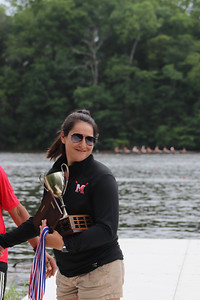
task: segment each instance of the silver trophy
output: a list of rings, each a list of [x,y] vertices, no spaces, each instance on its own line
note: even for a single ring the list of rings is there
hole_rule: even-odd
[[[61,166],[61,171],[52,173],[45,176],[44,177],[43,179],[47,190],[51,191],[51,192],[54,196],[60,200],[61,204],[61,208],[63,212],[63,218],[65,218],[69,215],[68,214],[66,210],[66,207],[63,200],[63,196],[66,190],[68,182],[69,174],[69,170],[67,165],[63,163]]]

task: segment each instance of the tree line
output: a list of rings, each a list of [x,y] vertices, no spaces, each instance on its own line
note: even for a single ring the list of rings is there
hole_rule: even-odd
[[[154,148],[155,146],[164,147],[186,148],[192,150],[200,149],[200,33],[200,0],[115,0],[10,0],[9,11],[0,5],[0,150],[44,150],[51,144],[66,115],[77,109],[84,108],[89,110],[99,126],[99,140],[96,147],[102,151],[124,146],[128,147],[145,145]]]

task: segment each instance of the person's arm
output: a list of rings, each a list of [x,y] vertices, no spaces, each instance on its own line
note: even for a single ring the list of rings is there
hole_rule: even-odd
[[[63,238],[65,246],[67,251],[72,252],[77,252],[84,251],[101,246],[114,241],[117,237],[117,234],[119,215],[118,186],[114,177],[110,175],[106,175],[96,182],[93,193],[92,198],[92,203],[94,223],[91,227],[84,231],[80,233],[67,236]]]
[[[18,206],[13,209],[12,208],[9,212],[13,220],[16,224],[18,227],[11,231],[6,233],[7,234],[0,234],[0,255],[1,257],[1,252],[3,252],[5,248],[11,247],[15,245],[19,244],[28,240],[31,245],[35,250],[39,241],[38,233],[33,224],[33,218],[29,216],[29,214],[25,208],[20,203]],[[50,277],[55,274],[57,267],[53,257],[51,256],[46,252],[46,261],[50,263],[47,264],[47,274],[46,272],[47,277]]]
[[[28,219],[30,218],[30,216],[28,212],[24,206],[21,203],[14,208],[8,211],[13,220],[17,226],[21,225],[23,223]],[[35,237],[35,238],[28,240],[28,241],[35,250],[39,241],[39,237]]]
[[[21,204],[19,204],[14,208],[8,211],[13,220],[17,226],[21,225],[23,223],[28,219],[31,217],[25,207]],[[46,252],[46,262],[49,262],[46,264],[47,268],[46,276],[49,277],[56,274],[55,273],[57,268],[54,258]],[[38,236],[34,238],[29,240],[28,241],[35,251],[39,242],[39,238]]]
[[[39,241],[39,237],[35,237],[39,234],[35,229],[29,214],[23,205],[20,204],[8,179],[8,176],[0,165],[0,200],[2,209],[9,212],[10,215],[18,227],[9,233],[3,234],[0,235],[0,256],[2,256],[5,248],[24,242],[28,240],[32,247],[33,247],[35,250]],[[56,265],[54,259],[46,252],[46,259],[51,264],[47,264],[47,276],[55,275],[56,270]]]

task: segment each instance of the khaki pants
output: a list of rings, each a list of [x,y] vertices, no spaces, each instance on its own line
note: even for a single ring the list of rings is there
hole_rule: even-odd
[[[78,276],[71,277],[67,277],[63,275],[58,271],[56,280],[57,288],[57,300],[69,299],[78,296],[78,300],[103,300],[122,297],[122,288],[124,281],[124,264],[123,260],[116,260],[116,261],[106,264],[86,274]]]

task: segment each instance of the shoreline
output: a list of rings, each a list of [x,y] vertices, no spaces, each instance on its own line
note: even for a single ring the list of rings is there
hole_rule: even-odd
[[[180,151],[182,150],[177,150],[174,152],[162,152],[164,151],[158,152],[160,153],[154,151],[150,152],[130,152],[125,152],[122,150],[118,152],[116,152],[113,150],[94,150],[93,154],[94,153],[99,154],[97,153],[104,154],[126,154],[131,155],[129,154],[136,155],[148,155],[146,154],[153,155],[166,155],[173,154],[171,155],[180,154],[184,155],[191,154],[199,154],[200,152],[200,151],[194,150],[195,151],[191,150],[192,151],[186,150],[188,151],[184,153]]]

